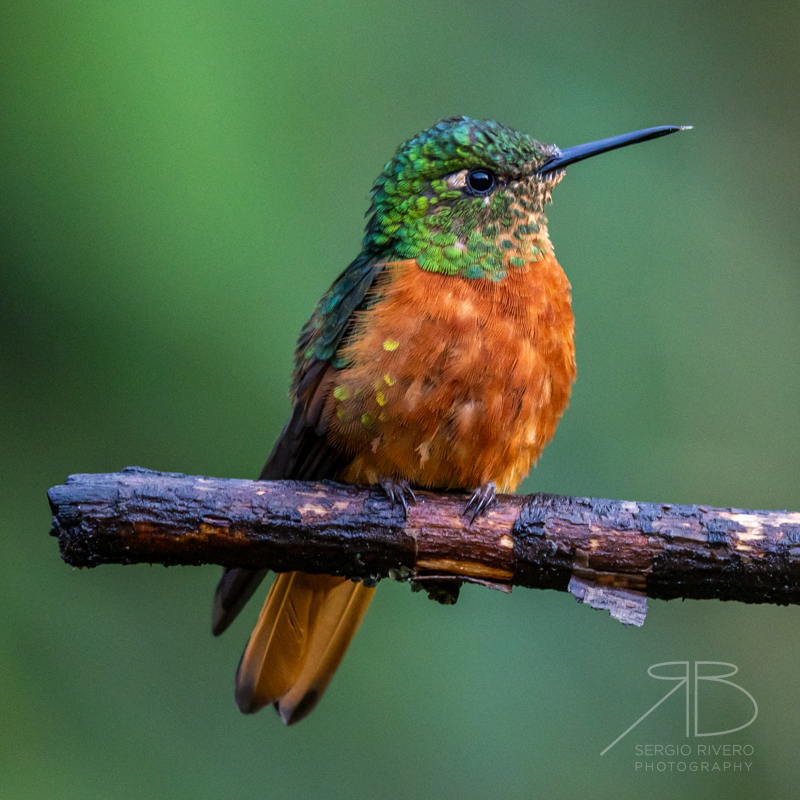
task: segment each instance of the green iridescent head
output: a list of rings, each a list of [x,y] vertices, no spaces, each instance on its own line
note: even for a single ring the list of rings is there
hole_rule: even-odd
[[[402,145],[377,180],[372,193],[373,204],[364,242],[365,255],[388,259],[415,258],[422,269],[469,278],[502,279],[510,269],[521,268],[536,261],[551,249],[543,211],[555,185],[563,178],[565,166],[605,152],[687,129],[683,126],[657,126],[560,150],[493,121],[456,117],[443,120]]]
[[[402,145],[379,177],[372,192],[373,208],[364,244],[366,249],[386,252],[393,258],[416,258],[422,269],[471,278],[502,279],[509,269],[522,267],[542,257],[542,252],[550,247],[543,210],[552,190],[565,173],[559,170],[538,175],[539,166],[560,153],[558,147],[542,144],[531,137],[493,121],[456,117],[445,119]]]

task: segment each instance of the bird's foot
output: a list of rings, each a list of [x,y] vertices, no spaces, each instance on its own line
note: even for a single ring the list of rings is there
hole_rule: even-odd
[[[497,487],[495,481],[490,481],[483,484],[474,491],[470,499],[463,512],[462,516],[469,516],[471,510],[470,525],[480,515],[495,501],[497,493]]]
[[[416,503],[416,497],[408,481],[404,480],[399,481],[392,478],[388,478],[380,481],[380,485],[388,497],[391,501],[393,510],[397,503],[402,505],[404,519],[408,518],[408,503]]]

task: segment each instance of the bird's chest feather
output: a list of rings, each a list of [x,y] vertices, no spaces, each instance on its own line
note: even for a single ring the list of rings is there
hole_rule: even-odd
[[[575,373],[570,287],[558,263],[550,254],[508,274],[502,281],[472,280],[425,272],[412,259],[388,265],[370,308],[359,315],[353,335],[343,352],[349,365],[338,372],[328,398],[329,438],[354,457],[350,467],[341,474],[342,480],[374,482],[383,477],[403,478],[416,485],[438,488],[471,488],[494,479],[502,490],[512,490],[525,476],[552,435],[567,403]]]

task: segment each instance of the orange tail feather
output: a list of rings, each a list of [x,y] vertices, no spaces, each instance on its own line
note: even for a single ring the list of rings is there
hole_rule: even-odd
[[[271,589],[241,661],[236,679],[236,701],[242,713],[253,713],[266,705],[274,703],[286,724],[293,724],[309,714],[328,685],[363,617],[374,593],[373,589],[340,577],[293,572],[278,575]]]

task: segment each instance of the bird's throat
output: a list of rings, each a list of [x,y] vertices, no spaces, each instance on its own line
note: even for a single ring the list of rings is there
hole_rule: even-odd
[[[509,273],[536,262],[552,252],[543,205],[550,197],[532,196],[525,192],[510,189],[454,206],[442,204],[415,218],[406,220],[396,233],[392,248],[398,258],[414,258],[423,270],[444,275],[455,275],[468,279],[489,279],[496,282],[503,280]]]

